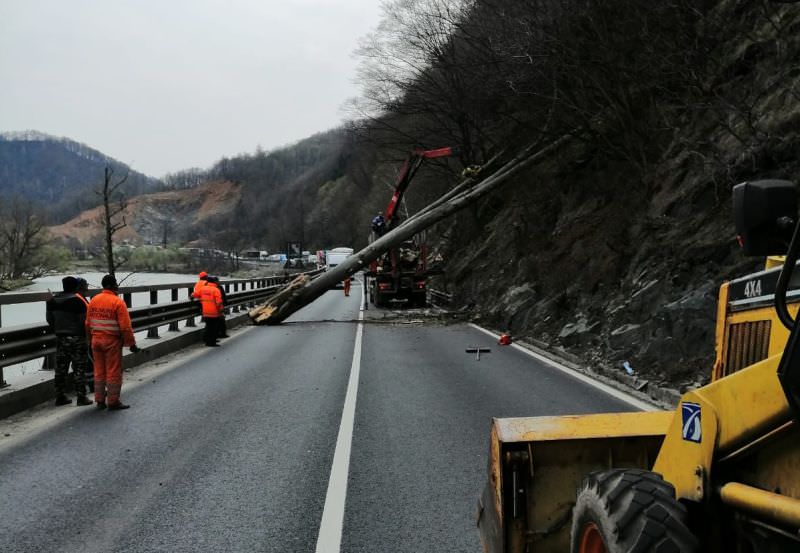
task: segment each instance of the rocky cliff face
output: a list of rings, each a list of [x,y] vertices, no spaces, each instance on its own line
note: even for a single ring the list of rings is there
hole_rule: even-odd
[[[134,245],[162,243],[166,225],[169,242],[189,243],[202,241],[219,230],[219,220],[234,220],[236,207],[241,197],[241,186],[225,181],[206,183],[195,188],[141,195],[131,198],[125,211],[126,226],[115,235],[115,242],[127,241]],[[102,206],[84,212],[66,223],[48,228],[51,235],[77,246],[91,247],[102,243],[104,230],[102,219]]]

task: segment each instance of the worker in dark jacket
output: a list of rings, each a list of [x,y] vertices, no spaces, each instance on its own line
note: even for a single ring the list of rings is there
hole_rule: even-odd
[[[215,277],[217,286],[219,288],[222,299],[222,303],[223,307],[218,323],[218,338],[226,338],[230,336],[227,333],[227,328],[225,316],[225,310],[227,307],[227,295],[224,287],[219,281],[219,277]]]
[[[85,383],[89,394],[93,394],[94,390],[94,371],[93,360],[91,357],[90,352],[87,352],[87,359],[85,375]],[[83,278],[77,276],[78,286],[77,295],[85,302],[88,308],[89,301],[88,282]],[[88,349],[88,343],[87,345],[87,351]]]
[[[383,212],[379,212],[372,220],[372,229],[378,237],[382,236],[386,231],[386,225],[384,217]]]
[[[92,401],[86,396],[85,375],[87,360],[87,343],[84,329],[87,310],[87,303],[78,293],[78,281],[75,277],[69,276],[62,279],[63,292],[57,294],[46,303],[46,319],[56,336],[56,364],[54,381],[56,394],[55,405],[65,405],[73,402],[66,396],[66,381],[70,363],[72,366],[77,405],[91,405]]]

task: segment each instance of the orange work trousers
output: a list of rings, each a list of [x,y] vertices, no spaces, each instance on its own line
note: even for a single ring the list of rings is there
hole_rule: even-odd
[[[122,352],[123,344],[121,338],[113,337],[104,337],[94,336],[92,340],[92,352],[94,363],[94,384],[95,402],[101,403],[107,400],[109,404],[114,404],[120,401],[120,397],[122,382]]]
[[[350,292],[351,284],[351,280],[352,279],[348,278],[343,281],[344,293],[345,296],[349,296]]]

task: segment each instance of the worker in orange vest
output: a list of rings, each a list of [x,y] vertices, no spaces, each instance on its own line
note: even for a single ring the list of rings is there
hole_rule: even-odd
[[[351,283],[351,277],[347,277],[343,282],[344,293],[345,297],[350,295]]]
[[[194,287],[191,297],[193,299],[200,299],[200,291],[202,287],[206,285],[208,275],[206,271],[201,271],[198,276],[198,280]]]
[[[207,284],[200,289],[200,300],[203,319],[205,323],[204,340],[206,346],[211,347],[218,347],[217,340],[219,334],[220,324],[220,319],[223,315],[223,306],[222,295],[218,285],[218,281],[217,277],[211,276],[207,276]]]
[[[130,407],[120,401],[122,381],[122,347],[129,347],[131,352],[140,351],[136,344],[131,322],[127,307],[123,300],[117,295],[118,285],[113,275],[105,275],[101,282],[103,290],[92,298],[88,306],[86,318],[86,330],[94,361],[94,395],[97,409],[121,410]]]

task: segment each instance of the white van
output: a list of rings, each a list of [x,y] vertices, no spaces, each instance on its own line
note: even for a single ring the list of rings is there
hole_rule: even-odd
[[[342,247],[338,247],[333,249],[326,251],[326,258],[325,271],[329,270],[341,263],[348,257],[353,254],[354,250],[352,248]]]

